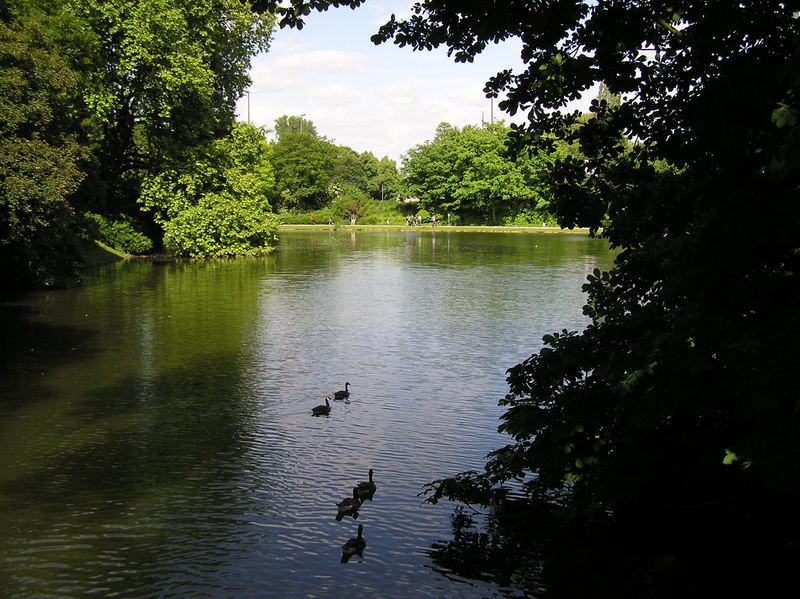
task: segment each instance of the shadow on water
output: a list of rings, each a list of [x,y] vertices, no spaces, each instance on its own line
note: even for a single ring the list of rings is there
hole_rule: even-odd
[[[252,516],[261,512],[248,442],[252,437],[254,396],[243,378],[247,367],[244,346],[256,285],[240,285],[239,268],[219,269],[217,265],[192,265],[192,271],[209,271],[222,281],[203,293],[190,293],[169,268],[130,264],[133,277],[107,285],[31,296],[30,307],[3,304],[0,315],[7,334],[3,334],[0,409],[0,512],[5,530],[0,545],[0,595],[9,596],[22,589],[27,596],[82,596],[89,593],[157,596],[200,593],[210,585],[207,573],[216,568],[235,568],[236,557],[252,545]],[[243,302],[234,305],[215,290],[233,287]],[[260,443],[260,456],[271,454],[269,443]],[[222,321],[211,321],[210,314],[222,315]]]
[[[795,585],[794,572],[800,560],[800,548],[773,532],[782,528],[767,511],[756,518],[722,518],[710,508],[691,513],[663,514],[659,520],[623,524],[612,520],[577,518],[551,503],[532,507],[522,502],[511,502],[502,509],[478,516],[459,505],[451,515],[452,539],[435,542],[427,552],[434,570],[454,580],[491,582],[498,585],[503,594],[510,597],[564,598],[573,597],[617,598],[728,597],[778,597],[781,590]]]
[[[205,365],[162,373],[156,380],[124,379],[98,389],[64,414],[83,427],[82,441],[55,445],[40,468],[30,468],[15,478],[3,480],[0,493],[5,498],[17,496],[27,502],[60,498],[65,499],[85,493],[93,494],[100,505],[122,501],[135,503],[139,494],[151,492],[160,485],[186,479],[192,472],[216,479],[219,474],[213,467],[222,455],[227,461],[241,449],[239,442],[246,435],[242,392],[231,374],[231,362],[210,359]]]
[[[6,514],[6,529],[0,550],[14,566],[0,577],[0,588],[11,589],[18,584],[4,579],[18,568],[27,575],[27,590],[47,594],[61,574],[73,597],[98,588],[110,593],[131,593],[147,596],[166,586],[201,592],[207,581],[180,566],[192,551],[198,568],[234,562],[251,515],[260,511],[255,488],[246,473],[252,470],[245,439],[252,437],[247,399],[237,382],[236,362],[217,359],[190,368],[167,371],[150,381],[127,378],[94,390],[91,395],[61,414],[75,427],[39,446],[34,456],[6,471],[0,482],[0,511]],[[51,556],[56,556],[66,569],[53,577]],[[76,575],[85,578],[86,584],[76,582]]]
[[[0,377],[12,377],[29,385],[35,385],[40,373],[39,365],[45,361],[48,365],[68,364],[74,360],[73,352],[76,347],[84,347],[97,336],[95,331],[81,327],[37,321],[31,306],[11,303],[0,303],[0,367]],[[24,401],[25,397],[0,394],[4,401]]]
[[[134,503],[139,493],[148,493],[162,483],[185,479],[188,474],[202,467],[215,476],[214,463],[219,457],[235,453],[246,422],[242,421],[241,388],[232,393],[231,363],[210,360],[203,368],[164,372],[155,380],[124,379],[95,390],[68,415],[83,427],[83,441],[53,446],[53,451],[40,469],[31,469],[14,479],[4,481],[0,494],[6,497],[18,496],[28,502],[33,498],[66,500],[82,493],[94,494],[100,504],[127,500]]]

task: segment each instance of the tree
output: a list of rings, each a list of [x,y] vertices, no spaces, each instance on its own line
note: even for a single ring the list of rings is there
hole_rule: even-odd
[[[536,152],[512,160],[506,149],[510,129],[501,123],[481,127],[467,126],[460,129],[441,123],[433,140],[417,146],[409,151],[404,164],[404,170],[411,192],[421,198],[424,207],[429,211],[451,213],[485,222],[497,222],[497,214],[513,214],[524,210],[541,211],[548,206],[548,189],[540,183],[545,162]]]
[[[83,178],[78,164],[86,154],[74,135],[70,115],[70,103],[77,91],[77,75],[61,56],[60,48],[52,39],[53,19],[33,6],[22,5],[14,16],[6,13],[0,25],[0,168],[0,272],[5,288],[51,285],[75,277],[81,262],[76,214],[68,199]]]
[[[291,116],[283,115],[275,120],[275,132],[278,139],[289,133],[294,134],[306,134],[315,138],[319,137],[312,121],[306,119],[302,116]]]
[[[362,190],[351,184],[344,184],[336,187],[330,210],[337,221],[345,221],[353,216],[358,219],[362,218],[366,215],[369,196]]]
[[[275,120],[276,141],[274,145],[274,161],[279,198],[278,207],[283,210],[302,211],[319,210],[330,205],[333,214],[343,219],[354,213],[358,218],[364,215],[370,198],[380,201],[382,192],[394,198],[399,194],[401,179],[394,162],[385,157],[379,162],[370,152],[359,154],[349,147],[337,145],[327,138],[318,134],[313,122],[302,117],[290,117],[285,115]]]
[[[433,139],[410,149],[405,156],[402,170],[410,194],[420,198],[423,208],[437,208],[441,210],[457,212],[460,208],[460,203],[456,202],[452,195],[452,189],[456,182],[450,167],[455,161],[454,138],[458,131],[448,123],[443,122],[438,125]]]
[[[395,200],[400,197],[402,193],[403,179],[397,168],[395,160],[391,160],[385,155],[380,161],[370,152],[364,152],[359,157],[367,179],[366,190],[374,200]]]
[[[335,186],[349,185],[360,190],[366,190],[368,186],[368,174],[360,157],[353,149],[345,146],[333,146],[334,160],[334,166],[331,178],[331,184]]]
[[[263,254],[271,251],[277,228],[277,218],[272,211],[270,201],[275,195],[275,181],[271,163],[272,147],[266,140],[265,132],[249,124],[238,123],[228,138],[211,142],[187,155],[186,161],[165,166],[160,172],[145,179],[142,194],[142,202],[165,231],[164,242],[166,247],[176,255],[200,257],[207,257]]]
[[[274,143],[273,160],[278,194],[277,207],[284,209],[316,210],[330,203],[331,197],[330,185],[332,174],[336,164],[336,148],[330,142],[308,134],[292,133],[286,132]]]
[[[478,128],[467,126],[461,132],[459,153],[454,167],[460,182],[454,193],[454,197],[487,220],[495,223],[497,212],[512,212],[524,207],[540,210],[548,206],[547,191],[535,177],[537,168],[527,155],[512,161],[506,150],[509,129],[500,123]]]
[[[4,118],[0,184],[9,219],[1,232],[4,246],[3,268],[10,278],[24,285],[49,283],[76,275],[81,260],[76,235],[98,228],[138,237],[143,223],[149,224],[138,203],[142,180],[159,176],[163,166],[192,165],[188,158],[203,155],[209,145],[229,134],[233,123],[234,103],[247,86],[250,56],[267,48],[273,22],[272,14],[254,13],[251,6],[238,0],[202,0],[198,2],[155,0],[127,0],[111,3],[94,0],[9,0],[0,6],[3,29],[3,71],[0,77],[2,101],[0,120]],[[163,231],[151,226],[149,232],[157,241]],[[82,217],[86,211],[95,213],[88,222]]]
[[[621,96],[618,94],[613,94],[605,83],[600,82],[598,86],[598,91],[596,99],[598,103],[605,102],[612,108],[618,108],[621,104]]]
[[[254,14],[248,5],[237,0],[174,1],[170,0],[123,0],[112,3],[94,0],[82,0],[73,4],[76,14],[87,23],[91,34],[83,53],[85,97],[84,116],[94,150],[88,185],[84,190],[96,211],[140,215],[137,200],[142,178],[157,171],[163,162],[179,158],[185,150],[226,136],[233,126],[234,104],[250,83],[248,72],[251,55],[267,49],[272,25],[271,14]]]

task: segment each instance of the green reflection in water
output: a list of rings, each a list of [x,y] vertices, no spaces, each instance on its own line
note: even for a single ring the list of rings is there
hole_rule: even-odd
[[[28,580],[27,593],[49,593],[64,576],[67,594],[93,589],[120,590],[140,587],[147,581],[136,579],[140,571],[158,572],[157,564],[191,546],[212,541],[219,549],[196,552],[208,559],[230,559],[221,548],[239,525],[230,515],[247,511],[247,490],[231,498],[232,478],[240,475],[232,466],[241,461],[241,438],[246,437],[252,398],[240,378],[257,311],[259,277],[269,262],[244,261],[161,264],[133,261],[112,266],[116,273],[101,273],[103,284],[93,283],[84,288],[37,295],[28,311],[10,305],[5,312],[16,324],[16,349],[7,337],[3,390],[0,394],[0,503],[6,534],[0,542],[0,555],[13,556],[3,567],[4,576],[22,576]],[[89,581],[84,589],[73,579],[76,571]],[[14,589],[14,583],[2,580],[4,589]]]
[[[0,595],[64,595],[184,596],[197,593],[243,596],[291,587],[296,595],[338,596],[353,585],[384,589],[384,596],[404,596],[405,587],[384,587],[387,579],[412,580],[421,596],[440,597],[441,579],[427,577],[419,553],[434,526],[450,527],[448,517],[420,511],[416,492],[433,476],[463,469],[465,460],[480,459],[496,440],[496,401],[503,392],[503,373],[555,326],[580,326],[581,285],[590,269],[611,264],[605,243],[571,235],[508,235],[429,232],[354,233],[338,232],[282,233],[278,251],[265,259],[167,263],[131,261],[102,268],[84,288],[39,294],[0,308],[4,330],[0,376],[0,524],[7,533],[0,540]],[[369,523],[370,559],[381,566],[352,579],[338,571],[326,573],[330,593],[314,584],[321,557],[332,547],[338,569],[340,543],[353,534],[329,527],[334,515],[315,507],[341,495],[340,480],[354,461],[359,481],[375,461],[381,473],[381,494],[362,517],[374,517],[385,506],[384,518]],[[353,405],[330,421],[309,423],[306,406],[319,404],[326,384],[341,388],[346,373],[356,373]],[[470,399],[462,414],[449,410],[453,400]],[[300,545],[298,559],[291,561],[281,549]]]

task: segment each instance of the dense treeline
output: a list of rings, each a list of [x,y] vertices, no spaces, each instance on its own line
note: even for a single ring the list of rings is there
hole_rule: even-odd
[[[551,196],[550,188],[545,182],[545,174],[557,157],[569,154],[579,155],[576,145],[558,141],[554,150],[514,155],[508,149],[511,128],[501,123],[467,126],[460,129],[447,123],[440,123],[432,139],[410,149],[403,158],[402,168],[398,171],[396,163],[386,157],[378,160],[369,152],[359,154],[319,136],[312,122],[303,118],[284,116],[276,120],[276,140],[272,156],[277,184],[275,205],[287,218],[298,217],[299,222],[308,222],[310,213],[317,212],[317,223],[330,217],[337,223],[355,216],[359,221],[372,224],[389,220],[401,225],[406,216],[450,217],[451,224],[484,224],[529,225],[555,222],[548,210]],[[396,202],[410,200],[406,205],[381,207],[378,202]]]
[[[558,154],[567,150],[563,143],[558,151],[551,153],[540,152],[513,156],[508,151],[509,136],[512,130],[501,123],[459,128],[443,123],[438,126],[434,139],[410,149],[403,165],[409,193],[421,199],[421,205],[431,214],[453,214],[453,223],[538,224],[549,222],[550,189],[545,182],[545,174]]]
[[[249,83],[250,57],[268,47],[274,18],[268,13],[258,13],[240,0],[122,0],[112,3],[99,0],[9,0],[0,7],[0,132],[0,208],[2,212],[0,273],[7,288],[54,284],[74,277],[81,262],[81,246],[96,238],[125,245],[121,250],[143,252],[170,242],[176,250],[191,253],[202,244],[184,245],[185,225],[194,215],[204,224],[226,211],[216,200],[238,203],[239,190],[256,189],[245,201],[250,222],[232,217],[225,223],[206,226],[201,233],[214,239],[201,245],[213,254],[231,234],[249,251],[267,248],[275,227],[264,185],[253,186],[244,178],[262,157],[259,151],[234,153],[234,104]],[[181,192],[166,200],[163,192],[171,185]]]
[[[299,214],[304,220],[310,213],[318,212],[318,217],[331,216],[334,221],[339,222],[352,215],[363,217],[368,213],[370,204],[382,201],[394,201],[403,195],[402,177],[394,161],[385,156],[379,160],[370,152],[358,153],[348,147],[339,145],[318,134],[313,122],[298,116],[285,115],[275,120],[275,141],[273,145],[273,162],[276,174],[276,208],[287,217],[292,213]]]

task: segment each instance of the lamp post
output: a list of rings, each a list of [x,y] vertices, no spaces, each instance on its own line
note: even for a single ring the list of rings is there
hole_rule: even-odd
[[[300,115],[301,119],[300,126],[300,132],[302,135],[303,131],[303,125],[304,117],[307,115],[304,113]]]
[[[249,90],[245,91],[245,92],[247,96],[247,121],[249,125],[250,123],[250,94]]]

